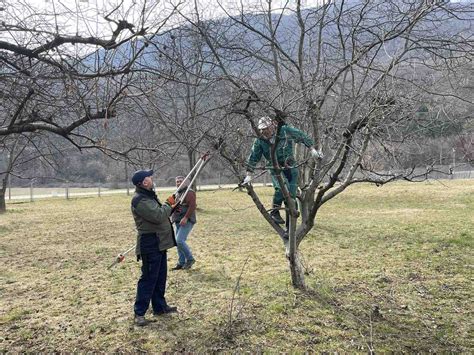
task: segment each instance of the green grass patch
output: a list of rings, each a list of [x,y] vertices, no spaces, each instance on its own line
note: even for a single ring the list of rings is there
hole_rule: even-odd
[[[0,235],[7,234],[10,230],[11,229],[5,226],[0,226]]]
[[[135,290],[141,267],[131,253],[113,270],[106,270],[117,254],[135,244],[134,226],[129,206],[131,197],[113,196],[93,198],[39,200],[32,203],[8,203],[9,212],[0,218],[0,257],[2,307],[0,311],[1,351],[20,352],[203,352],[331,352],[364,353],[368,351],[419,353],[471,352],[474,347],[472,332],[474,196],[474,181],[452,180],[443,183],[431,182],[417,184],[399,183],[378,187],[367,185],[354,185],[320,209],[315,227],[301,244],[307,284],[311,290],[303,293],[293,289],[281,241],[261,217],[247,194],[228,190],[198,192],[198,221],[188,240],[198,263],[189,271],[169,272],[167,296],[168,302],[179,307],[179,314],[161,317],[147,328],[139,329],[132,325]],[[257,190],[267,205],[271,203],[272,189],[268,187]],[[177,260],[176,250],[169,250],[168,265],[173,266]]]
[[[13,323],[17,322],[23,318],[27,317],[27,316],[30,312],[29,310],[23,309],[13,308],[15,309],[10,309],[6,314],[2,314],[0,317],[0,324]]]

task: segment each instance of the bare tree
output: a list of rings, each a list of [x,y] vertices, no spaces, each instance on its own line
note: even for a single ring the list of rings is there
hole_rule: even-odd
[[[205,45],[202,41],[200,36],[187,26],[183,26],[172,29],[167,35],[160,38],[158,42],[149,44],[155,51],[149,64],[146,66],[148,73],[155,73],[158,77],[166,67],[167,81],[149,80],[145,81],[141,88],[143,95],[136,98],[135,106],[150,123],[154,127],[155,135],[155,140],[163,141],[175,151],[172,155],[174,160],[179,160],[183,153],[187,158],[188,166],[175,166],[182,173],[191,168],[196,164],[198,156],[209,149],[208,139],[210,134],[219,123],[220,118],[227,108],[229,100],[226,85],[219,85],[215,75],[216,65],[212,63],[212,56],[203,49]],[[156,68],[151,64],[159,61],[163,68]],[[163,135],[167,137],[163,140]]]
[[[260,134],[255,128],[256,117],[270,114],[280,122],[280,126],[288,122],[303,128],[310,132],[318,148],[324,151],[326,157],[315,162],[306,161],[304,150],[298,153],[303,179],[300,180],[299,209],[286,188],[279,164],[274,153],[279,143],[277,138],[272,147],[272,167],[283,191],[290,221],[288,232],[273,222],[252,185],[245,186],[262,215],[284,241],[289,262],[293,286],[305,289],[304,275],[299,250],[300,243],[313,227],[321,207],[352,184],[362,182],[374,183],[378,185],[401,179],[416,181],[426,178],[431,162],[424,162],[422,171],[403,164],[410,153],[405,148],[420,136],[415,123],[421,119],[415,114],[427,97],[436,98],[441,103],[461,102],[472,107],[472,95],[458,91],[455,82],[448,86],[441,85],[442,77],[448,77],[472,58],[474,41],[469,31],[469,22],[472,18],[472,8],[465,4],[452,4],[447,1],[413,1],[400,2],[394,1],[367,1],[361,2],[329,1],[314,9],[303,9],[300,1],[276,13],[271,0],[258,12],[248,13],[222,7],[228,18],[217,21],[203,21],[199,18],[188,17],[189,22],[205,43],[214,63],[220,68],[220,79],[226,81],[240,96],[240,101],[235,101],[234,118],[242,125],[246,119],[254,130],[254,137]],[[242,163],[226,149],[222,153],[238,175],[242,176]],[[227,132],[227,148],[231,147],[237,133],[232,135]]]
[[[5,201],[7,188],[11,179],[32,181],[51,177],[43,173],[47,170],[56,170],[57,166],[55,158],[55,155],[60,154],[64,147],[60,145],[49,135],[42,133],[23,133],[25,134],[10,135],[0,140],[0,153],[3,158],[0,162],[0,213],[6,212],[6,206]]]
[[[0,89],[2,100],[9,109],[3,110],[0,120],[0,137],[24,132],[47,131],[67,138],[77,145],[97,143],[94,137],[83,136],[81,128],[95,121],[100,121],[106,126],[108,120],[122,114],[116,111],[117,104],[127,96],[138,74],[144,71],[140,64],[150,42],[160,33],[166,30],[179,2],[168,8],[166,4],[149,4],[145,1],[138,1],[128,6],[122,2],[107,2],[102,9],[85,10],[78,7],[74,10],[61,3],[53,1],[44,9],[33,8],[26,0],[9,2],[1,9],[5,19],[0,26],[0,55],[2,83]]]
[[[40,132],[47,132],[64,138],[79,149],[96,148],[108,153],[125,156],[133,148],[127,147],[120,151],[109,150],[106,141],[107,131],[111,121],[128,117],[120,103],[131,94],[137,76],[143,72],[140,63],[150,40],[166,29],[175,11],[175,7],[164,4],[151,4],[146,1],[137,1],[129,5],[111,0],[101,8],[81,8],[80,2],[76,2],[76,9],[70,8],[64,3],[55,1],[45,2],[44,7],[36,6],[27,1],[6,1],[0,10],[3,20],[0,26],[0,144],[7,150],[14,150],[16,140],[9,137],[21,135],[26,136]]]

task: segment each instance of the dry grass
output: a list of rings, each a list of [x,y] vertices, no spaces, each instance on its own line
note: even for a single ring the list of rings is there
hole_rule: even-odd
[[[474,181],[450,181],[445,183],[395,184],[378,188],[365,185],[355,186],[323,208],[318,218],[318,225],[302,244],[307,270],[307,282],[314,291],[303,294],[292,289],[283,249],[280,240],[262,220],[246,194],[227,191],[199,192],[198,222],[189,239],[197,261],[193,270],[170,272],[168,280],[168,301],[181,309],[178,315],[164,316],[147,328],[139,329],[132,325],[132,308],[140,265],[130,257],[112,271],[105,270],[117,253],[134,244],[134,230],[127,197],[118,196],[8,204],[8,214],[0,216],[0,261],[1,271],[0,352],[11,351],[168,351],[323,351],[366,352],[371,348],[377,351],[434,352],[473,352],[472,329],[472,247],[474,224]],[[176,250],[171,250],[168,255],[170,267],[176,261]],[[272,188],[260,190],[270,202]],[[233,293],[238,280],[239,289]]]

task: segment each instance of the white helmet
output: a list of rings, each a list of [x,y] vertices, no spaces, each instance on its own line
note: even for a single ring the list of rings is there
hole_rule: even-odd
[[[258,122],[258,129],[261,130],[270,127],[274,123],[272,119],[271,118],[267,116],[264,116],[260,118]]]

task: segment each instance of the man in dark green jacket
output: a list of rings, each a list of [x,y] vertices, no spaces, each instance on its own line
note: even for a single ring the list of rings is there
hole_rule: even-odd
[[[137,285],[137,292],[134,307],[135,316],[134,321],[136,325],[141,326],[148,324],[145,315],[151,301],[153,313],[159,315],[166,313],[176,312],[178,308],[168,306],[165,296],[167,273],[167,249],[176,246],[173,228],[169,219],[175,199],[170,196],[164,204],[160,202],[155,192],[152,178],[153,170],[139,170],[133,174],[132,181],[137,188],[131,202],[131,208],[137,231],[137,245],[136,250],[137,258],[142,260],[142,273]]]
[[[263,156],[266,161],[266,168],[270,170],[273,186],[275,190],[271,215],[272,219],[279,224],[285,223],[279,212],[284,198],[278,181],[275,174],[271,158],[271,146],[276,141],[277,123],[269,117],[261,117],[258,123],[258,128],[261,134],[260,138],[255,139],[252,149],[247,161],[247,173],[243,183],[246,184],[252,180],[252,174],[257,164]],[[282,169],[283,179],[287,187],[292,198],[296,199],[298,176],[298,170],[294,156],[294,145],[297,143],[303,143],[306,147],[310,148],[310,153],[313,158],[322,158],[322,152],[315,149],[313,140],[306,134],[300,130],[285,124],[280,127],[278,138],[279,138],[276,150],[276,157],[278,164]]]

